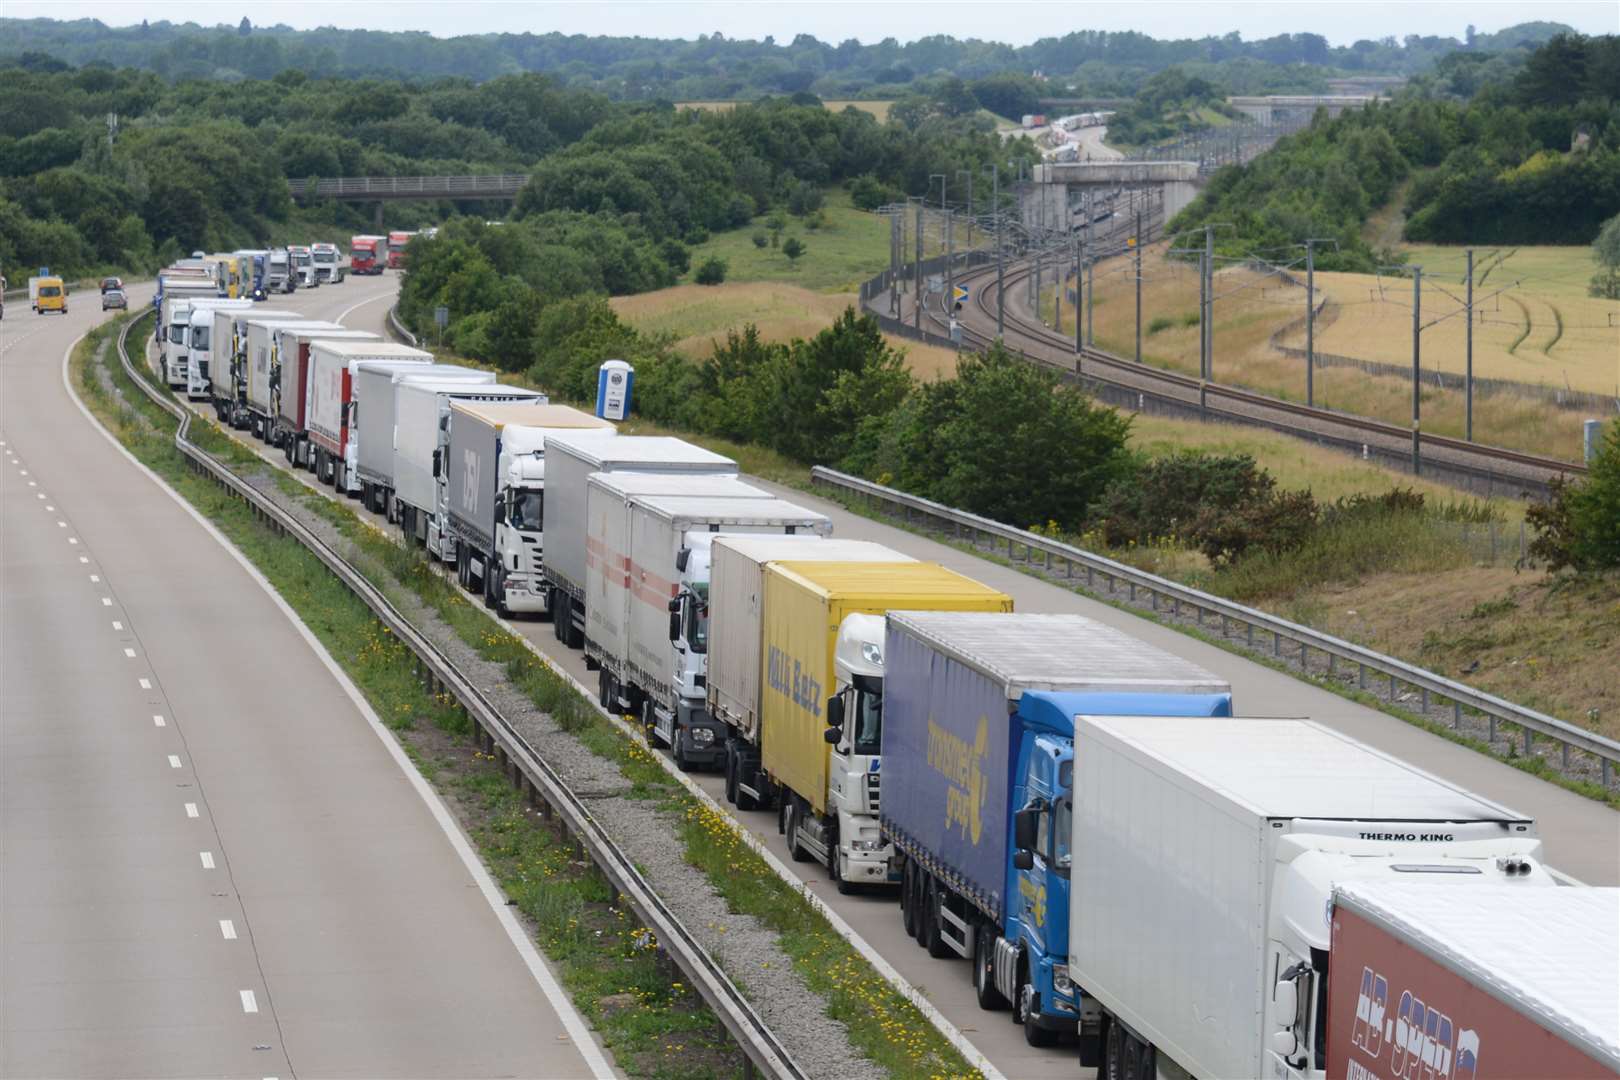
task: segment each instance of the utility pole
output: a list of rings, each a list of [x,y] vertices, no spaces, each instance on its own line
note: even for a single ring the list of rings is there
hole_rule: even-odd
[[[1473,422],[1473,298],[1474,276],[1474,249],[1470,248],[1466,252],[1467,264],[1466,297],[1465,311],[1466,319],[1465,372],[1465,439],[1471,442],[1473,438],[1472,432]]]
[[[1134,254],[1135,272],[1135,362],[1142,363],[1142,277],[1141,252],[1143,240],[1142,233],[1142,215],[1139,207],[1135,214]]]
[[[1082,268],[1085,262],[1085,245],[1083,233],[1079,230],[1074,231],[1074,253],[1076,290],[1075,307],[1075,351],[1077,359],[1077,370],[1082,349],[1081,326],[1081,304]]]
[[[915,229],[914,296],[914,328],[920,335],[921,329],[923,298],[923,224],[924,204],[920,199],[916,205]]]
[[[1200,415],[1205,417],[1207,408],[1207,386],[1212,370],[1212,359],[1210,355],[1212,343],[1209,327],[1213,310],[1212,286],[1213,230],[1211,226],[1205,225],[1205,247],[1200,256]]]
[[[1094,270],[1097,256],[1093,254],[1092,258],[1087,262],[1085,270],[1086,276],[1086,314],[1085,337],[1087,346],[1094,346],[1093,323],[1094,299]]]
[[[967,179],[967,200],[968,204],[967,239],[970,248],[972,243],[973,215],[973,170],[958,170],[958,177],[965,175]]]
[[[943,307],[948,314],[948,326],[955,320],[954,273],[954,236],[953,215],[950,210],[945,210],[946,243],[945,276],[946,281]]]
[[[1004,331],[1004,313],[1005,303],[1004,282],[1005,256],[1004,227],[999,200],[999,181],[998,168],[993,165],[993,210],[996,233],[997,255],[997,340],[1001,341]]]
[[[1415,266],[1413,270],[1414,287],[1413,292],[1412,371],[1412,459],[1414,476],[1420,475],[1421,464],[1420,451],[1420,355],[1422,266]]]
[[[1306,354],[1307,394],[1307,407],[1314,407],[1314,239],[1306,239],[1307,286],[1307,307],[1306,318],[1307,340]]]

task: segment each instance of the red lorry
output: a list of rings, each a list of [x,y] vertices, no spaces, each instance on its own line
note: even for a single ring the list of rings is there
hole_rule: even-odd
[[[1441,889],[1420,879],[1424,867],[1414,867],[1410,880],[1358,881],[1336,887],[1332,906],[1326,1069],[1328,1080],[1559,1080],[1620,1077],[1620,889],[1575,887],[1533,888],[1509,884],[1482,884],[1475,888]]]
[[[387,267],[391,269],[402,269],[406,246],[417,233],[410,231],[391,231],[387,237]]]
[[[351,238],[351,255],[350,272],[357,275],[380,275],[383,271],[383,264],[386,260],[386,253],[380,249],[386,245],[386,238],[369,235],[357,235]]]

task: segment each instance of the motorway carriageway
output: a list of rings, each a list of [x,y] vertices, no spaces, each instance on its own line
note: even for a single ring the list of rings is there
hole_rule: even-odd
[[[1237,712],[1250,717],[1309,717],[1536,819],[1545,844],[1545,862],[1569,877],[1588,884],[1620,885],[1620,816],[1609,808],[1372,709],[1186,635],[996,563],[852,513],[840,505],[748,476],[747,481],[832,518],[835,536],[877,541],[918,558],[942,563],[1011,595],[1019,612],[1080,612],[1216,671],[1232,683]],[[776,828],[776,812],[739,812],[724,803],[722,777],[694,772],[693,779],[766,845],[912,984],[924,990],[936,1006],[1008,1077],[1073,1079],[1081,1074],[1071,1051],[1030,1049],[1007,1012],[985,1013],[974,1001],[966,961],[932,959],[904,933],[892,892],[840,896],[818,864],[792,864]],[[586,671],[583,654],[565,649],[555,640],[550,623],[520,617],[507,624],[586,687],[595,687],[596,674]],[[386,333],[386,303],[362,306],[342,321],[354,328]],[[351,500],[346,504],[380,528],[397,534],[397,529]],[[248,440],[268,461],[285,466],[281,452]],[[309,473],[296,473],[313,484]]]
[[[67,393],[63,362],[73,342],[102,318],[96,293],[71,296],[68,316],[41,316],[13,304],[0,325],[0,801],[0,1076],[612,1076],[612,1069],[455,824],[345,677],[264,581],[112,442]],[[385,309],[396,280],[367,278],[297,296],[297,305],[322,315]],[[131,289],[131,304],[149,303],[149,286]]]

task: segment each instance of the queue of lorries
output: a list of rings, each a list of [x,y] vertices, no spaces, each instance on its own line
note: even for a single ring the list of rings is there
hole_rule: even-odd
[[[1219,675],[1082,615],[1014,612],[1011,597],[961,574],[866,541],[835,538],[827,517],[742,481],[735,461],[675,438],[619,435],[611,422],[371,334],[212,295],[164,310],[188,331],[163,347],[189,350],[187,393],[399,526],[494,610],[549,616],[559,641],[584,651],[603,707],[635,717],[681,768],[716,767],[737,808],[773,810],[793,860],[820,862],[839,889],[892,889],[903,929],[935,958],[961,957],[981,1007],[1008,1011],[1032,1045],[1067,1044],[1109,1080],[1166,1076],[1446,1079],[1620,1075],[1620,889],[1556,886],[1533,820],[1305,718],[1245,716]]]

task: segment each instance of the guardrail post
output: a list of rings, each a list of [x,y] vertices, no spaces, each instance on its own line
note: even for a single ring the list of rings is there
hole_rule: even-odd
[[[1497,737],[1497,718],[1493,715],[1488,717],[1488,741],[1493,747]]]
[[[1430,706],[1430,698],[1429,691],[1425,686],[1421,689],[1421,708],[1426,716]]]
[[[1453,700],[1453,725],[1454,729],[1460,729],[1460,725],[1462,716],[1462,707],[1459,701]]]
[[[1570,746],[1568,742],[1561,742],[1561,766],[1563,771],[1567,773],[1569,769],[1569,762]]]
[[[1365,691],[1367,684],[1367,667],[1363,664],[1358,664],[1358,688]]]
[[[1272,635],[1273,639],[1273,652],[1275,657],[1281,657],[1281,636],[1279,632],[1273,631]]]
[[[1601,778],[1602,787],[1606,790],[1610,787],[1610,778],[1611,764],[1607,757],[1600,758]]]
[[[1527,758],[1533,754],[1533,733],[1531,728],[1523,726],[1524,746],[1524,753]]]

